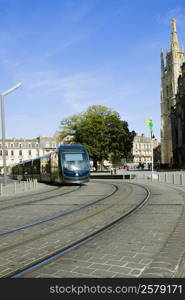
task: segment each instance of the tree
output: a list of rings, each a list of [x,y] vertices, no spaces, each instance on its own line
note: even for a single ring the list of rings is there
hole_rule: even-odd
[[[74,143],[80,143],[87,147],[88,150],[93,161],[93,165],[97,170],[97,164],[98,160],[102,165],[105,159],[111,159],[113,163],[119,160],[123,157],[127,157],[130,152],[132,147],[132,143],[135,133],[134,131],[130,132],[128,128],[128,123],[121,120],[119,114],[115,111],[104,106],[98,105],[94,105],[89,107],[86,112],[76,115],[74,115],[66,119],[61,122],[62,130],[58,140],[62,140],[65,136],[71,136],[72,138],[70,141]]]

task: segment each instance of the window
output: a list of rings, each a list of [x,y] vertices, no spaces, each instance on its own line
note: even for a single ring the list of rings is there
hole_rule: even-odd
[[[12,149],[11,151],[11,156],[15,155],[14,154],[14,151]]]
[[[22,150],[19,150],[19,156],[22,156]]]
[[[30,151],[29,149],[28,154],[31,155],[31,150]]]
[[[2,150],[0,150],[0,156],[2,156]]]
[[[20,148],[22,148],[22,144],[20,142],[19,147]]]
[[[6,149],[6,156],[8,156],[8,151]]]
[[[169,88],[170,87],[166,86],[166,96],[169,97]]]

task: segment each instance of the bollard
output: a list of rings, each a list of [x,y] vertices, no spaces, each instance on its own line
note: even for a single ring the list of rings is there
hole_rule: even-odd
[[[31,191],[31,180],[29,180],[29,188]]]
[[[180,174],[180,184],[183,185],[183,174]]]
[[[173,185],[175,181],[174,178],[174,174],[172,174],[172,183]]]
[[[166,182],[167,176],[165,172],[164,176],[164,180],[166,184]]]
[[[16,193],[16,182],[14,182],[14,193]]]
[[[3,195],[3,186],[4,185],[0,184],[0,195]]]

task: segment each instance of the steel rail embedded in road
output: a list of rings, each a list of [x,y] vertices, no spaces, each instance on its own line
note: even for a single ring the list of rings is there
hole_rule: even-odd
[[[33,204],[39,202],[47,200],[58,196],[73,192],[74,191],[75,191],[81,187],[82,186],[78,186],[78,188],[76,189],[71,190],[63,193],[55,194],[53,196],[51,195],[46,198],[42,198],[29,201],[27,201],[19,203],[15,203],[11,205],[10,205],[0,208],[0,211],[6,210],[16,207],[25,206],[29,204]],[[47,193],[47,196],[49,192],[50,194],[57,190],[58,192],[58,189],[62,189],[61,188],[60,186],[59,188],[49,191],[41,193],[33,194],[34,195],[28,195],[23,197],[23,201],[25,199],[31,198],[29,197],[32,196],[32,198],[34,198],[41,194],[41,195]],[[22,202],[22,198],[21,198],[19,198],[15,200],[19,200],[21,199]]]
[[[22,226],[18,227],[2,232],[0,232],[0,236],[1,236],[13,233],[30,227],[44,223],[50,221],[54,220],[64,215],[67,215],[71,211],[60,214],[47,218],[46,218],[42,220],[36,221]],[[30,204],[35,204],[37,202],[43,201],[54,198],[68,194],[76,191],[77,189],[69,191],[68,191],[64,193],[56,194],[52,196],[46,197],[48,198],[44,198],[37,200],[33,200],[23,204],[16,204],[16,205],[12,207],[15,207]],[[78,189],[82,187],[80,185]],[[0,210],[0,211],[4,209],[0,209]]]
[[[50,263],[51,262],[62,256],[63,254],[68,252],[84,244],[115,225],[124,220],[128,217],[134,213],[143,206],[145,205],[148,200],[150,196],[150,192],[148,188],[141,186],[146,190],[147,194],[142,201],[133,208],[130,209],[121,216],[119,218],[115,218],[112,222],[94,232],[79,240],[55,252],[48,256],[38,260],[36,263],[33,263],[28,266],[11,273],[8,277],[13,278],[18,278],[31,272],[38,268]],[[137,184],[133,184],[135,185],[140,186],[142,185]]]
[[[108,195],[101,198],[95,201],[89,203],[78,208],[59,214],[56,215],[42,220],[27,224],[26,225],[2,232],[0,232],[0,236],[8,235],[9,234],[25,229],[38,225],[39,225],[46,222],[55,220],[68,215],[72,214],[85,208],[89,207],[98,203],[113,195],[118,189],[116,185],[110,184],[114,186],[114,190]],[[77,190],[73,190],[62,194],[51,197],[49,199],[71,193]],[[46,198],[42,200],[45,200],[49,198]],[[3,251],[1,250],[0,250],[1,253]],[[69,225],[71,225],[70,223]]]

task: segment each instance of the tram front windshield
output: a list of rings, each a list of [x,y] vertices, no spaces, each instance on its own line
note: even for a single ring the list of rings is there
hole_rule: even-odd
[[[63,163],[64,169],[67,169],[71,171],[86,170],[90,169],[89,168],[88,160],[87,155],[85,152],[75,153],[74,151],[73,153],[69,152],[63,152],[62,155],[63,159]]]

